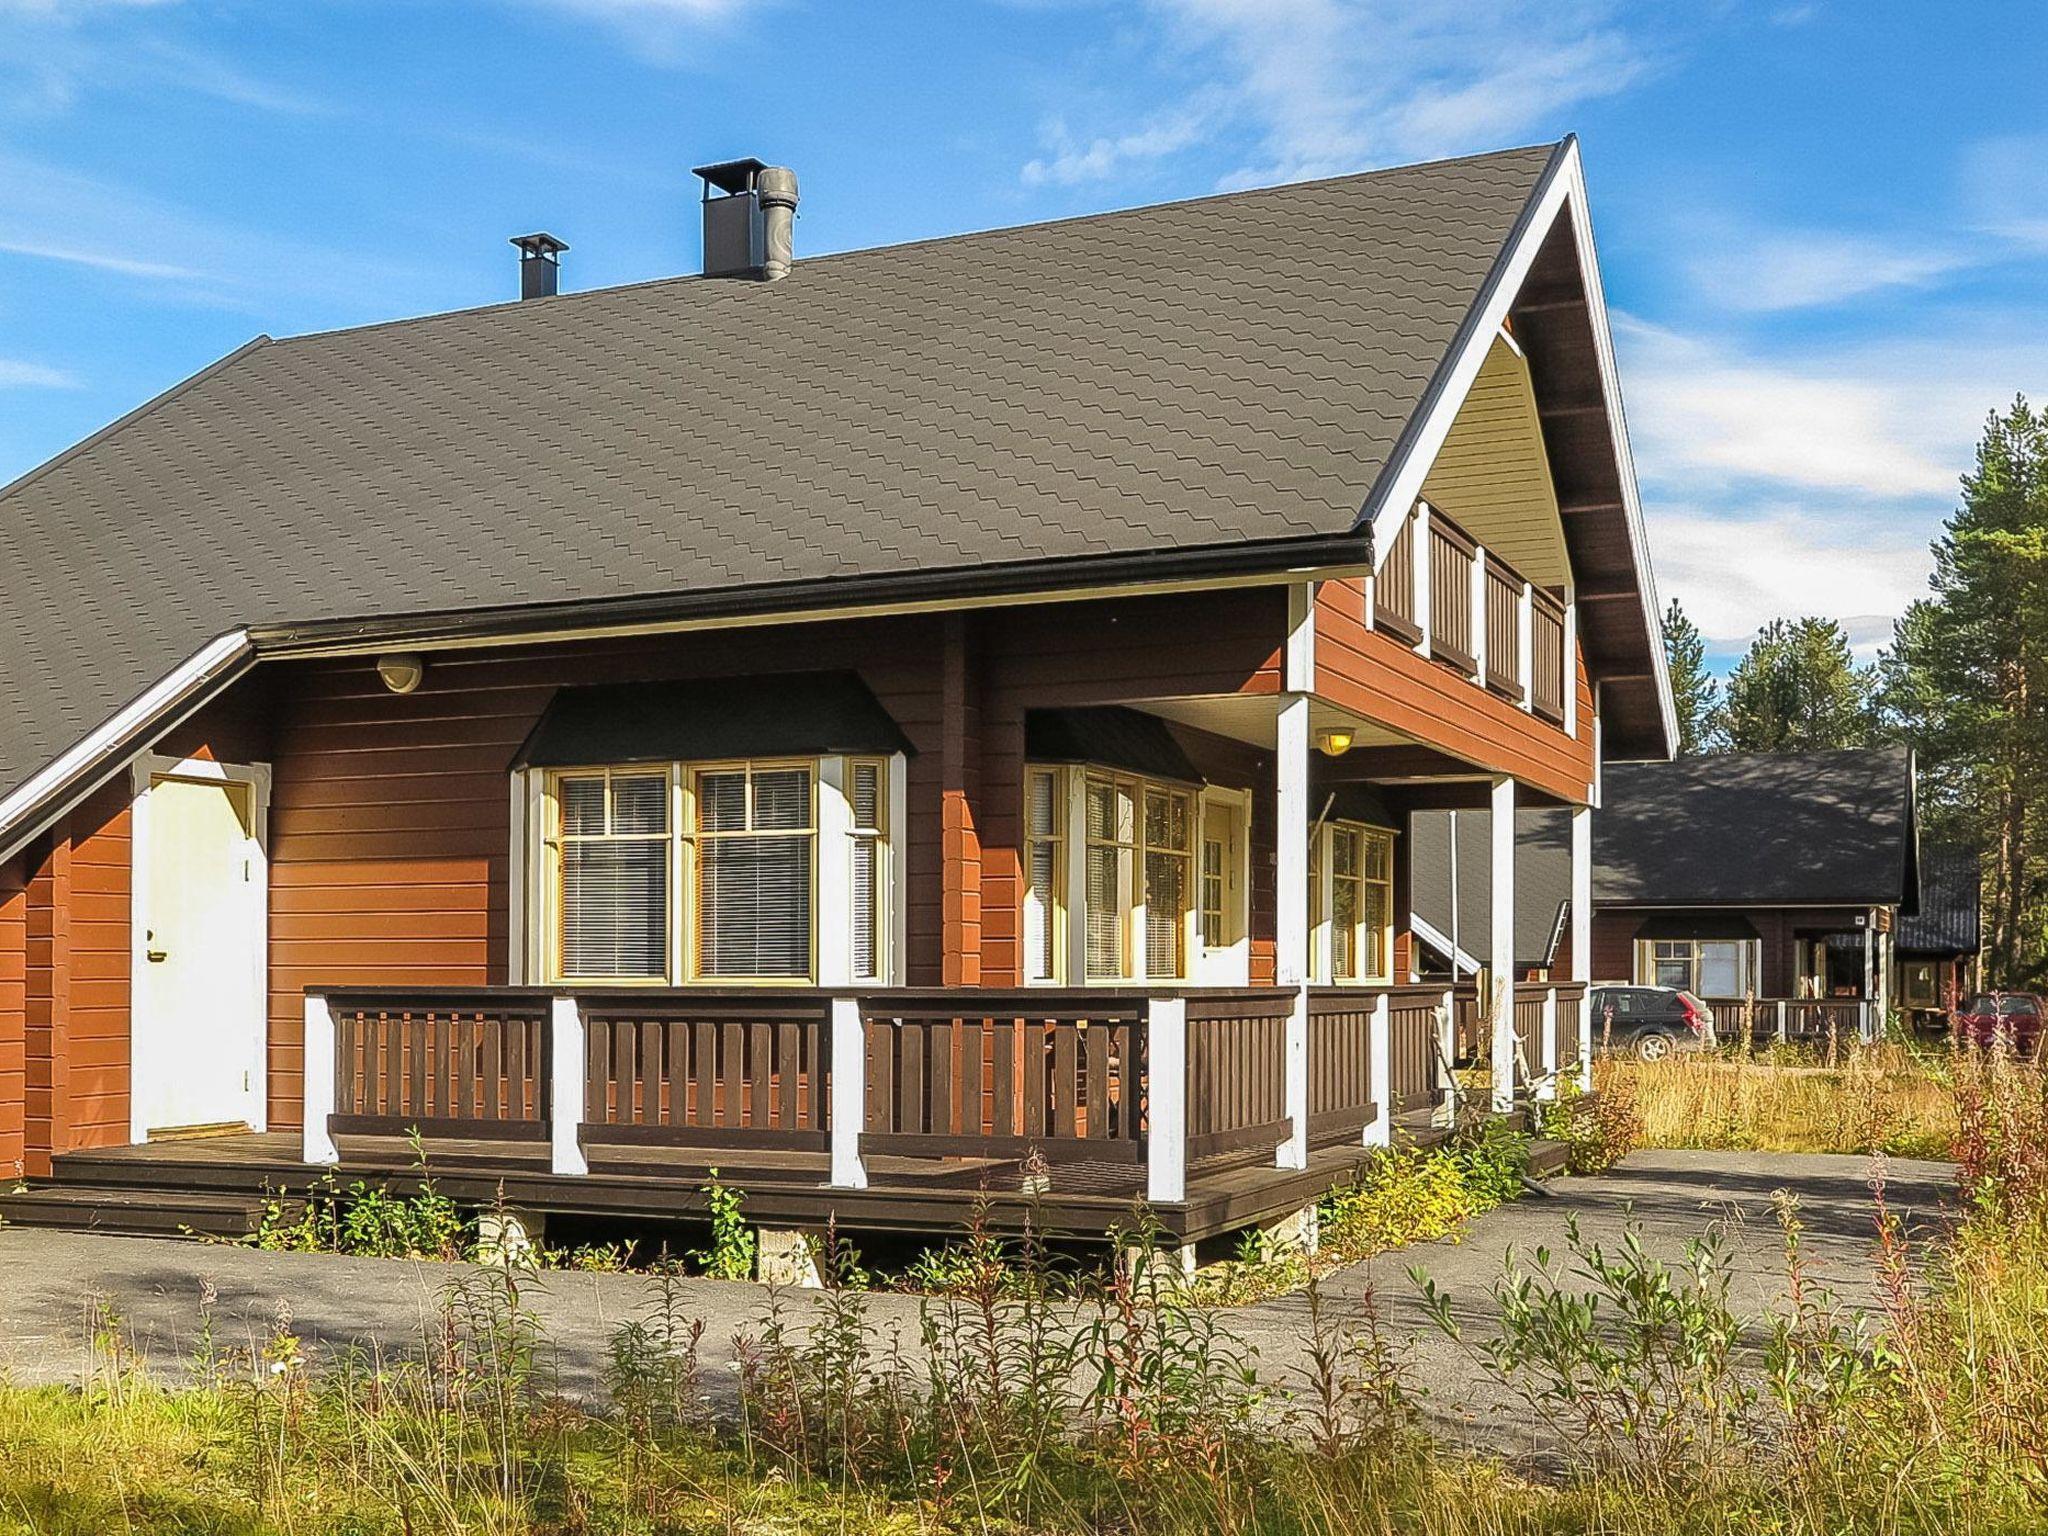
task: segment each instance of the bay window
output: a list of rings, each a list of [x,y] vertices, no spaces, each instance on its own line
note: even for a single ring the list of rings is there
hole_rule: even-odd
[[[1753,941],[1734,939],[1683,939],[1660,938],[1638,941],[1638,981],[1688,991],[1702,998],[1741,998],[1754,989],[1757,971],[1752,954]]]
[[[555,769],[541,778],[540,849],[530,901],[535,971],[543,981],[626,983],[801,983],[841,974],[860,981],[887,979],[891,945],[890,761],[829,758]],[[822,889],[819,839],[827,825],[844,837],[848,853]]]
[[[1328,923],[1329,949],[1328,980],[1343,983],[1387,983],[1392,981],[1393,835],[1389,829],[1348,822],[1333,822],[1312,842],[1310,864],[1312,928]],[[1324,894],[1327,864],[1327,910]]]

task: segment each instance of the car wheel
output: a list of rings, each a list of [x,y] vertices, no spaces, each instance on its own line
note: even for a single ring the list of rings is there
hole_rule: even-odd
[[[1638,1036],[1634,1044],[1634,1053],[1639,1060],[1648,1062],[1666,1060],[1672,1055],[1674,1047],[1671,1035],[1658,1031],[1648,1031]]]

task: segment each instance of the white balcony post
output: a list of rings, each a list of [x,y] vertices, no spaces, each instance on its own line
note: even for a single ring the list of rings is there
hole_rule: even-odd
[[[1184,1202],[1186,1190],[1187,1100],[1188,1078],[1186,1000],[1178,997],[1154,997],[1147,1002],[1147,1097],[1146,1198],[1153,1205]]]
[[[1492,1106],[1496,1113],[1506,1113],[1513,1108],[1516,1069],[1514,1017],[1515,917],[1515,780],[1505,775],[1493,779],[1490,798],[1490,978]]]
[[[1786,1000],[1780,998],[1775,1005],[1775,1035],[1778,1042],[1785,1042],[1788,1038],[1788,1006]]]
[[[1276,1167],[1305,1168],[1307,1156],[1308,1085],[1306,967],[1309,941],[1307,860],[1310,818],[1310,701],[1305,693],[1291,697],[1281,706],[1276,729],[1275,983],[1296,993],[1286,1025],[1283,1069],[1284,1103],[1291,1130],[1275,1152]]]
[[[1578,707],[1576,683],[1579,621],[1575,585],[1567,583],[1565,594],[1561,649],[1561,674],[1560,682],[1564,731],[1575,740],[1578,735]]]
[[[1468,609],[1472,617],[1471,632],[1471,649],[1473,657],[1473,679],[1478,686],[1485,687],[1491,638],[1488,617],[1488,554],[1484,546],[1477,546],[1469,568]]]
[[[847,986],[853,979],[852,848],[854,827],[846,756],[831,755],[821,758],[818,771],[816,865],[817,893],[817,980],[822,987]]]
[[[308,993],[304,1000],[304,1026],[302,1162],[328,1166],[339,1162],[338,1151],[331,1132],[330,1117],[335,1111],[337,1081],[336,1032],[328,1000],[322,995]]]
[[[1570,813],[1571,875],[1570,879],[1571,979],[1585,986],[1580,1008],[1579,1082],[1582,1090],[1592,1089],[1593,1029],[1591,980],[1594,913],[1592,894],[1592,806],[1575,806]]]
[[[1431,533],[1430,510],[1426,502],[1417,502],[1415,509],[1411,544],[1414,621],[1420,633],[1415,648],[1424,658],[1431,655],[1433,596],[1431,585]]]
[[[1387,1147],[1392,1141],[1391,1083],[1390,1001],[1383,990],[1376,996],[1370,1018],[1368,1049],[1369,1090],[1374,1108],[1373,1117],[1364,1128],[1363,1144],[1373,1147]]]
[[[585,1117],[585,1099],[588,1068],[585,1021],[574,997],[558,996],[552,1000],[550,1015],[550,1169],[555,1175],[582,1176],[589,1170],[580,1141],[580,1129]]]
[[[865,1028],[858,998],[837,997],[831,1000],[829,1018],[831,1076],[830,1097],[830,1185],[841,1188],[864,1189],[869,1183],[859,1144],[866,1116]]]

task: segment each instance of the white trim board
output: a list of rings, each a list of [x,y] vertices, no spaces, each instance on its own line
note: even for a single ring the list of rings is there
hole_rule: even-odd
[[[1452,959],[1455,969],[1475,975],[1482,967],[1479,961],[1461,948],[1453,944],[1449,937],[1421,916],[1410,912],[1410,934],[1419,937],[1440,953]]]

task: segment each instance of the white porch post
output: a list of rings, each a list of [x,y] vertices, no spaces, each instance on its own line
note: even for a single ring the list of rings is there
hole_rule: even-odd
[[[1187,1050],[1186,999],[1177,997],[1154,997],[1147,1003],[1148,1117],[1146,1160],[1146,1199],[1153,1204],[1179,1203],[1185,1199],[1186,1161]]]
[[[1276,1150],[1276,1167],[1305,1168],[1307,1156],[1308,1091],[1306,965],[1308,954],[1308,883],[1310,700],[1298,694],[1282,705],[1277,722],[1275,892],[1276,984],[1294,989],[1295,998],[1285,1029],[1283,1076],[1289,1133]]]
[[[1862,1005],[1859,1010],[1859,1037],[1866,1042],[1874,1038],[1876,1033],[1873,1020],[1877,997],[1877,908],[1867,909],[1864,927],[1864,980]]]
[[[1503,774],[1492,781],[1490,800],[1490,956],[1492,1039],[1492,1107],[1498,1114],[1512,1110],[1515,1084],[1514,986],[1515,946],[1515,780]]]
[[[1431,583],[1431,537],[1430,510],[1427,503],[1418,501],[1413,513],[1413,533],[1411,541],[1414,622],[1420,634],[1415,649],[1426,658],[1431,654],[1433,595]]]
[[[1469,567],[1468,610],[1471,616],[1471,651],[1474,658],[1472,680],[1481,687],[1485,687],[1491,642],[1488,618],[1488,553],[1484,546],[1478,546]]]
[[[825,756],[819,762],[818,781],[816,863],[817,893],[817,978],[821,987],[847,986],[853,979],[852,866],[853,816],[848,783],[848,760],[843,756]]]
[[[588,1166],[578,1135],[585,1116],[587,1065],[586,1027],[575,998],[559,995],[552,1000],[550,1018],[551,1076],[550,1167],[553,1174],[577,1176],[588,1174]]]
[[[1520,695],[1519,704],[1526,711],[1534,711],[1533,623],[1533,586],[1526,581],[1522,584],[1517,601],[1517,642],[1518,660],[1517,683]]]
[[[1456,1077],[1457,1050],[1456,997],[1455,985],[1443,993],[1438,1010],[1438,1041],[1439,1071],[1442,1075],[1442,1108],[1446,1122],[1454,1122],[1459,1100],[1459,1092]]]
[[[308,993],[304,1000],[304,1029],[302,1161],[308,1164],[334,1165],[340,1161],[329,1123],[336,1104],[337,1073],[335,1028],[328,1000],[323,995]]]
[[[1592,1088],[1593,1020],[1591,983],[1594,912],[1592,896],[1592,806],[1575,806],[1570,813],[1571,881],[1571,979],[1586,985],[1580,1002],[1579,1035],[1579,1080],[1582,1091]]]
[[[1368,1046],[1369,1089],[1374,1107],[1373,1118],[1364,1129],[1363,1141],[1366,1146],[1383,1147],[1391,1145],[1391,1093],[1390,1004],[1387,994],[1383,991],[1376,996],[1372,1010]]]
[[[851,996],[831,999],[828,1022],[831,1071],[830,1102],[830,1185],[841,1188],[866,1189],[868,1180],[859,1144],[866,1113],[865,1034],[859,1001]]]
[[[1557,988],[1553,985],[1546,987],[1543,996],[1543,1009],[1540,1042],[1540,1079],[1535,1096],[1540,1100],[1554,1100],[1557,1096],[1556,1075],[1560,1065],[1559,1018]]]

